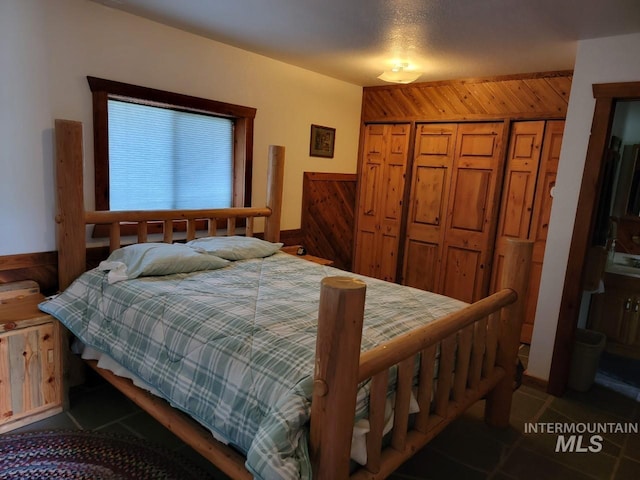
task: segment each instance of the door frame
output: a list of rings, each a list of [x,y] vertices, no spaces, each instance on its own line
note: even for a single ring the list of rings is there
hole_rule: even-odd
[[[557,396],[563,395],[568,382],[573,344],[578,320],[582,293],[582,282],[576,282],[575,278],[582,278],[586,254],[590,245],[595,222],[596,208],[598,204],[603,178],[604,155],[609,141],[616,102],[620,100],[640,100],[640,82],[626,82],[621,83],[593,84],[593,95],[596,100],[593,119],[576,214],[562,296],[547,391],[551,394]]]

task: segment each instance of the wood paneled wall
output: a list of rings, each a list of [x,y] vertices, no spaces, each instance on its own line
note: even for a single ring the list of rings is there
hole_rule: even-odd
[[[528,119],[543,118],[565,118],[573,74],[569,71],[560,71],[520,75],[516,75],[479,79],[472,79],[371,87],[364,87],[363,93],[362,122],[441,121],[487,120],[509,118],[513,119],[524,118]]]
[[[0,256],[0,284],[25,280],[33,280],[37,282],[43,294],[48,295],[58,292],[58,255],[56,251],[51,252],[43,252]],[[92,268],[97,266],[101,260],[105,259],[109,254],[109,247],[89,247],[87,251],[87,268]],[[304,237],[301,229],[287,230],[281,232],[280,240],[287,245],[296,245],[304,242]],[[256,233],[256,237],[262,238],[263,233]]]
[[[304,237],[303,243],[309,254],[333,260],[336,267],[350,271],[352,266],[352,257],[354,226],[354,213],[356,193],[356,174],[351,174],[305,172],[303,180],[303,191],[301,224]]]
[[[38,253],[34,253],[0,256],[0,283],[6,283],[24,280],[34,280],[40,285],[40,291],[46,295],[56,292],[58,283],[57,252],[42,252]]]

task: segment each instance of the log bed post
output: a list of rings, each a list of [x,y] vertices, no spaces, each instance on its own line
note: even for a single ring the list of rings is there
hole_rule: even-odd
[[[61,292],[66,288],[79,276],[86,270],[86,250],[84,197],[83,188],[83,130],[81,122],[55,119],[55,146],[57,197],[58,208],[55,220],[58,225],[57,231],[58,249],[58,287]]]
[[[352,431],[355,411],[366,286],[362,281],[347,277],[326,277],[321,281],[320,302],[318,320],[313,396],[311,408],[310,448],[314,480],[332,480],[348,477]]]
[[[280,241],[280,229],[283,189],[285,146],[269,145],[269,163],[267,175],[267,207],[271,209],[271,215],[265,219],[264,236],[265,240],[276,243]]]
[[[505,372],[504,377],[488,395],[485,408],[485,420],[489,425],[497,427],[507,427],[509,423],[517,359],[520,342],[520,333],[525,311],[525,303],[527,291],[532,253],[532,241],[513,239],[507,239],[507,248],[501,284],[501,288],[509,288],[516,292],[517,301],[501,309],[498,330],[498,349],[496,355],[496,365],[502,367]]]

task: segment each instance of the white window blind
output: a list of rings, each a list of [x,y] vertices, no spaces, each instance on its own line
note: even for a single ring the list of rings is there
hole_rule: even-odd
[[[233,121],[223,118],[113,100],[108,100],[110,210],[121,210],[225,208],[232,206],[233,168]]]

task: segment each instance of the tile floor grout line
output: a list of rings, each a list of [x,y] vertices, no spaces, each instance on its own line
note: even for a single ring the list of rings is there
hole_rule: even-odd
[[[488,472],[487,480],[489,480],[493,478],[500,473],[502,469],[510,457],[519,445],[523,440],[523,436],[519,436],[516,440],[512,445],[505,445],[503,451],[497,464],[492,471]]]
[[[444,457],[456,463],[476,472],[484,474],[488,474],[489,472],[485,470],[479,468],[468,464],[452,456],[448,452],[432,446],[432,450],[438,453]]]
[[[122,427],[133,435],[141,439],[146,440],[147,440],[147,438],[126,423],[118,421],[117,423],[119,423]]]
[[[478,468],[456,459],[446,452],[434,446],[433,449],[445,457],[470,469],[487,475],[487,480],[498,474],[501,467],[507,460],[511,453],[507,453],[504,457],[501,454],[501,458],[495,468],[489,471]],[[552,401],[552,397],[548,397],[543,403],[543,404],[532,418],[532,421],[537,421],[542,415],[546,408]],[[524,437],[520,437],[510,446],[505,445],[504,447],[509,452],[513,451],[518,444],[522,441]],[[532,398],[537,398],[532,395],[522,392],[523,395],[526,395]],[[508,474],[502,474],[510,477]],[[511,408],[513,409],[513,404]]]
[[[624,449],[626,448],[627,440],[628,437],[625,437],[625,441],[623,443],[620,454],[616,457],[610,476],[609,475],[609,480],[613,480],[615,479],[621,463],[622,459],[624,455]]]
[[[616,421],[621,422],[627,422],[630,420],[623,416],[603,409],[596,406],[589,406],[589,409],[598,411],[596,412],[602,415],[613,417]],[[554,407],[550,407],[550,410],[567,418],[571,421],[577,423],[580,421],[571,417],[564,412]]]
[[[563,413],[558,411],[551,406],[555,397],[549,395],[548,402],[549,404],[548,408],[552,411],[564,415]],[[596,477],[594,477],[574,468],[573,466],[563,464],[562,462],[556,462],[564,466],[580,473],[584,473],[588,476],[597,480],[601,480]],[[619,462],[622,455],[622,448],[619,454],[615,457],[614,466],[610,479],[613,480],[613,472],[615,472],[615,465]],[[593,406],[591,407],[598,410],[598,411],[606,414],[607,412],[599,408]],[[540,414],[536,420],[537,420],[541,417],[542,413]]]
[[[98,425],[90,429],[93,430],[102,430],[109,427],[119,423],[122,421],[126,420],[138,414],[140,412],[133,412],[126,414],[119,417],[113,420]]]
[[[510,457],[517,448],[524,440],[524,431],[523,434],[519,436],[513,444],[509,446],[505,446],[506,452],[501,457],[497,465],[489,474],[486,480],[490,480],[500,473],[502,469]],[[529,421],[529,423],[536,423],[551,404],[553,400],[553,396],[548,396],[543,403]]]
[[[70,410],[64,412],[70,419],[75,426],[80,430],[86,430],[80,423],[73,415],[70,411]]]
[[[537,413],[532,418],[530,423],[535,423],[540,420],[544,412],[548,409],[559,414],[564,415],[563,413],[556,410],[550,405],[553,403],[554,397],[550,395],[545,401],[543,405]],[[586,476],[595,480],[602,480],[597,477],[595,477],[572,466],[558,461],[540,452],[524,447],[522,447],[526,450],[535,454],[543,456],[560,465],[573,471],[586,475]],[[621,460],[623,450],[621,447],[619,455],[615,456],[614,467],[612,470],[612,474],[609,476],[609,480],[614,480],[615,476],[616,466]],[[521,436],[514,444],[510,452],[507,456],[507,458],[512,454],[515,449],[516,445],[524,441],[524,436]],[[591,406],[600,412],[609,413],[596,407]],[[638,407],[634,405],[634,413]],[[622,443],[626,443],[628,437],[625,437],[625,441]],[[493,472],[492,475],[496,473],[497,472]]]
[[[617,457],[611,474],[608,480],[615,480],[621,464],[623,457],[630,458],[626,455],[626,451],[630,436],[626,435],[624,438],[623,445],[621,446],[620,453]],[[639,408],[640,403],[636,402],[632,414],[632,418],[637,420],[638,416]],[[636,425],[638,423],[636,420]],[[631,459],[634,461],[636,459]]]
[[[602,480],[601,477],[594,476],[582,470],[580,470],[571,465],[566,464],[558,461],[553,458],[535,450],[530,449],[524,446],[523,449],[532,454],[535,454],[544,457],[550,461],[562,467],[585,476],[590,479],[597,480]]]

